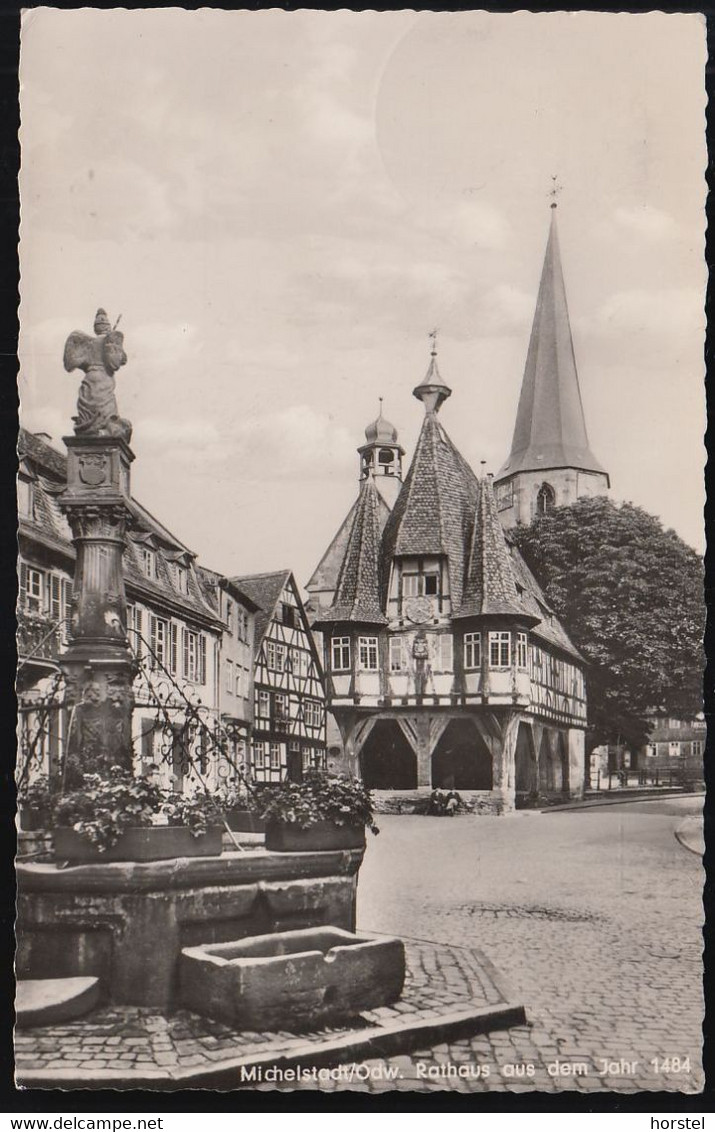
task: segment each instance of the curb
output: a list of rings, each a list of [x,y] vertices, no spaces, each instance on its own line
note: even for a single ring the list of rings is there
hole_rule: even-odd
[[[703,822],[702,820],[694,817],[688,817],[674,831],[674,836],[681,846],[695,855],[703,857],[705,848]]]
[[[551,806],[535,811],[541,814],[547,814],[555,812],[576,811],[586,809],[637,802],[654,802],[666,799],[681,798],[704,798],[704,792],[686,793],[679,791],[668,791],[661,794],[633,794],[629,796],[607,797],[601,797],[574,803],[569,803],[562,805]]]
[[[392,1056],[420,1046],[437,1044],[526,1023],[525,1009],[522,1004],[502,1002],[488,1007],[469,1008],[403,1025],[397,1022],[372,1028],[359,1035],[352,1034],[318,1043],[309,1043],[287,1053],[229,1059],[210,1068],[138,1072],[124,1076],[120,1071],[98,1070],[82,1075],[75,1069],[16,1073],[17,1087],[40,1089],[141,1089],[170,1090],[186,1088],[234,1089],[265,1081],[265,1070],[276,1068],[276,1083],[281,1083],[286,1070],[295,1070],[297,1081],[303,1068],[331,1066],[347,1061],[362,1061],[368,1058]]]

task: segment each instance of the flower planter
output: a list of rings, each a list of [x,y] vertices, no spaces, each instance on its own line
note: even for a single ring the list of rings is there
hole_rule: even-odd
[[[261,833],[265,833],[266,823],[257,814],[249,810],[236,808],[226,812],[226,821],[230,830],[236,832]]]
[[[281,932],[223,943],[183,948],[179,966],[181,1003],[185,1008],[218,1019],[235,1028],[263,1032],[312,1028],[338,1019],[352,1017],[395,1001],[402,991],[405,972],[404,947],[400,939],[356,935],[332,926]]]
[[[49,810],[29,807],[19,804],[18,808],[19,826],[21,831],[26,832],[37,832],[50,828],[51,823]]]
[[[180,857],[219,856],[222,851],[222,831],[220,827],[211,828],[204,834],[195,837],[189,828],[181,826],[152,826],[127,829],[113,846],[103,851],[76,832],[73,828],[61,827],[54,830],[54,858],[76,864],[128,861],[153,861]]]
[[[265,846],[268,850],[278,852],[310,852],[365,848],[365,826],[337,825],[329,821],[319,821],[306,828],[301,828],[297,823],[286,823],[270,820],[266,824]]]

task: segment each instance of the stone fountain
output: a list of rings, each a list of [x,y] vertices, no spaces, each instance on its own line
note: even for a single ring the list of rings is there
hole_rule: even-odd
[[[66,862],[18,863],[17,973],[20,980],[63,983],[53,1001],[68,994],[66,979],[81,983],[84,1001],[149,1006],[166,1012],[182,1005],[180,966],[189,1006],[198,1009],[191,964],[205,981],[231,979],[224,960],[229,956],[237,973],[243,946],[253,940],[248,960],[261,948],[285,969],[286,952],[297,958],[295,935],[283,945],[277,935],[306,932],[305,947],[321,958],[303,966],[312,970],[312,1012],[321,998],[320,976],[333,946],[340,947],[339,966],[344,975],[352,956],[371,972],[370,982],[384,986],[383,1002],[400,995],[404,973],[404,952],[400,941],[387,941],[382,953],[390,975],[379,982],[381,946],[344,936],[355,931],[355,890],[364,848],[327,852],[275,853],[260,849],[198,858],[87,864],[66,868]],[[100,308],[91,335],[77,330],[68,337],[64,354],[65,369],[83,371],[73,435],[65,438],[68,454],[68,479],[59,501],[70,523],[76,556],[71,618],[71,643],[60,661],[66,682],[70,721],[64,780],[69,788],[90,772],[109,779],[115,766],[131,772],[133,761],[131,737],[134,665],[128,643],[122,558],[132,517],[130,486],[132,424],[118,414],[114,376],[127,361],[122,334]],[[294,1020],[288,1003],[301,997],[285,998],[284,1029]],[[34,1024],[49,1016],[40,1009],[32,1015]],[[310,935],[310,929],[326,929],[317,942]],[[88,995],[87,979],[96,980],[96,993]],[[352,1011],[359,1005],[352,996],[345,1001]]]

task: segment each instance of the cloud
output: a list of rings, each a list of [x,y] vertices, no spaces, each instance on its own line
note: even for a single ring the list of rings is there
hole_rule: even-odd
[[[648,205],[628,207],[618,207],[612,216],[616,224],[621,228],[632,232],[652,242],[673,238],[677,232],[677,225],[675,221],[668,213]]]
[[[435,231],[446,237],[452,243],[482,248],[486,250],[499,250],[505,246],[512,230],[503,215],[494,207],[483,202],[470,200],[457,202],[443,201],[433,208],[417,208],[413,214],[414,221],[418,226]]]
[[[703,293],[694,288],[652,290],[634,289],[616,293],[609,297],[597,311],[592,319],[585,319],[580,323],[584,328],[601,333],[643,333],[656,336],[681,335],[689,333],[701,334],[705,324]]]
[[[274,480],[303,478],[310,479],[337,475],[354,461],[354,439],[347,430],[334,424],[329,415],[317,411],[311,406],[302,404],[272,413],[239,421],[232,430],[231,436],[234,458],[240,461],[242,473],[253,478]]]

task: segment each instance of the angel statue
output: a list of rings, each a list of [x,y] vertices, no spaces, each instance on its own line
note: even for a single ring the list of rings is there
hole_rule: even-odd
[[[109,436],[120,437],[129,443],[132,432],[131,422],[119,416],[115,392],[115,372],[128,361],[123,346],[124,334],[113,328],[105,311],[100,308],[97,312],[94,323],[95,338],[80,331],[74,331],[67,339],[64,351],[64,367],[68,373],[78,368],[84,371],[77,402],[78,414],[73,418],[75,434],[79,436]]]

